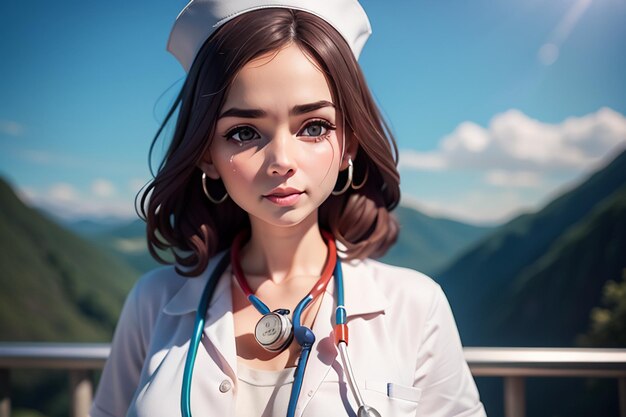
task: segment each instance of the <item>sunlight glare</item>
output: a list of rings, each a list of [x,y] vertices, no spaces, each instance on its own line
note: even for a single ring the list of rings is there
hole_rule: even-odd
[[[570,8],[558,24],[549,37],[549,39],[539,49],[537,56],[541,64],[548,66],[552,65],[558,59],[560,50],[562,45],[567,39],[578,22],[584,13],[592,3],[592,0],[577,0]]]

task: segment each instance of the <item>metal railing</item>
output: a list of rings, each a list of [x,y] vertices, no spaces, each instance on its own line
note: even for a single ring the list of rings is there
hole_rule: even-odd
[[[465,357],[474,376],[495,376],[504,378],[504,404],[506,417],[522,417],[526,416],[525,405],[525,378],[530,377],[605,377],[618,379],[619,412],[620,417],[626,417],[626,349],[606,349],[558,348],[464,348]]]
[[[464,348],[464,354],[474,377],[504,377],[504,404],[506,417],[525,417],[525,377],[598,377],[617,378],[619,382],[619,408],[621,417],[626,417],[626,349],[533,348],[485,348]],[[0,343],[0,417],[9,417],[11,413],[10,386],[10,369],[63,369],[68,371],[70,375],[71,417],[86,417],[93,397],[93,371],[103,368],[111,346],[106,344],[5,343]]]

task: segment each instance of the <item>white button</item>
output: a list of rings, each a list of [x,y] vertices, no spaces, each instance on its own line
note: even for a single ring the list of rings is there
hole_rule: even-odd
[[[311,390],[308,392],[308,396],[311,397],[312,397],[313,393],[314,393],[313,390]]]
[[[232,387],[232,385],[230,381],[228,380],[223,380],[220,385],[219,388],[220,392],[225,393],[229,391]]]

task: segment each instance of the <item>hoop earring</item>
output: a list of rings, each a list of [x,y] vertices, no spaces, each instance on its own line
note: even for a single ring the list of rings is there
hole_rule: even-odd
[[[202,185],[203,191],[208,200],[214,204],[219,204],[225,201],[228,196],[228,195],[227,191],[225,194],[222,198],[218,199],[214,199],[210,194],[207,187],[206,182],[207,177],[206,173],[203,172],[202,177]]]
[[[348,176],[346,184],[345,184],[341,190],[337,191],[332,191],[332,195],[340,195],[344,193],[352,184],[353,174],[353,163],[350,156],[349,158],[348,156]]]
[[[368,179],[369,171],[369,165],[366,165],[366,172],[361,184],[357,185],[354,184],[354,182],[352,183],[351,188],[355,190],[361,189],[366,183]]]

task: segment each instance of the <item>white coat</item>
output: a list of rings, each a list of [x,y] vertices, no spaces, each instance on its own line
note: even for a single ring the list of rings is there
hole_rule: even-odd
[[[378,410],[383,417],[420,416],[486,416],[474,382],[464,358],[458,332],[448,303],[440,287],[427,276],[409,269],[391,266],[372,260],[343,262],[345,301],[348,319],[350,359],[365,402]],[[219,256],[215,256],[201,277],[187,278],[178,275],[172,267],[159,268],[143,276],[128,296],[115,332],[110,356],[105,366],[90,413],[91,417],[129,416],[146,417],[180,417],[181,382],[196,310],[202,292]],[[237,387],[237,365],[230,281],[222,278],[209,305],[202,343],[198,350],[191,389],[191,409],[195,417],[233,417]],[[355,402],[347,385],[333,337],[335,302],[332,279],[325,293],[313,328],[316,340],[311,352],[296,410],[296,417],[354,416]]]

